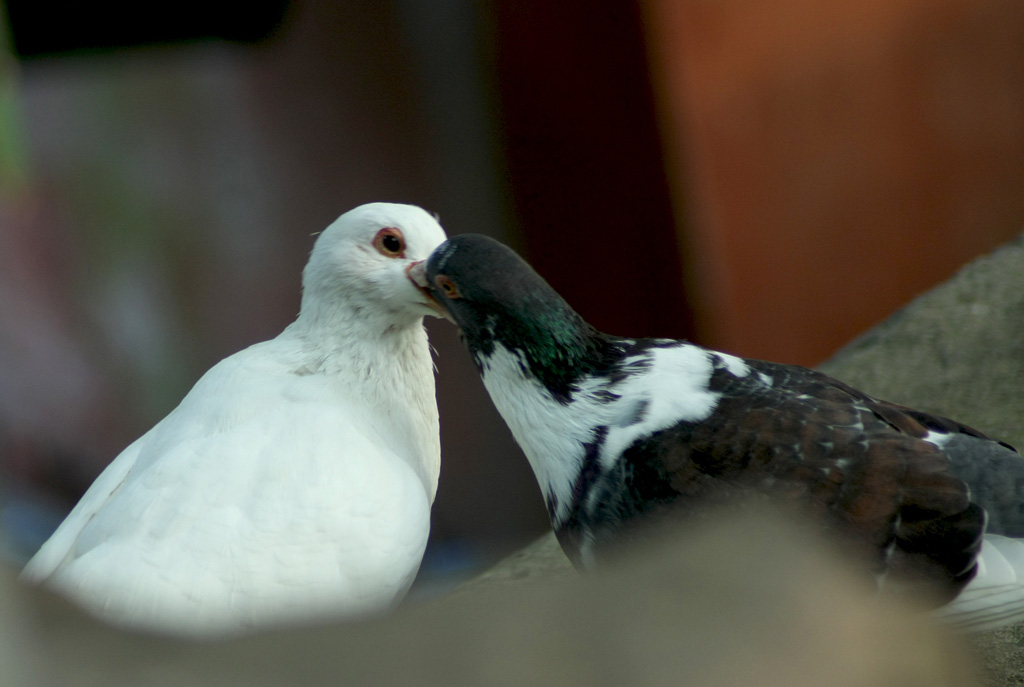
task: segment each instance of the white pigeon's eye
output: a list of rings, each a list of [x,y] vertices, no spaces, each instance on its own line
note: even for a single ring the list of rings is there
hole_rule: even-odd
[[[374,239],[373,244],[376,249],[383,255],[390,257],[404,257],[405,246],[405,242],[401,232],[397,229],[388,227],[380,230]]]
[[[435,279],[435,283],[440,290],[444,292],[445,296],[450,299],[455,299],[460,297],[458,290],[450,278],[444,275],[438,275]]]

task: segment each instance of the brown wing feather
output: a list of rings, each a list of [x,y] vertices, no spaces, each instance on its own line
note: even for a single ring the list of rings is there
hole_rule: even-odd
[[[949,459],[936,446],[921,439],[935,423],[893,404],[879,402],[819,372],[769,363],[754,363],[756,370],[772,377],[771,388],[721,372],[712,381],[712,389],[723,394],[712,420],[697,424],[682,423],[636,444],[623,453],[636,512],[667,505],[691,507],[751,492],[762,493],[799,503],[866,551],[874,562],[874,570],[888,581],[910,580],[928,583],[943,600],[951,598],[972,578],[984,528],[984,511],[970,503],[968,487],[950,471]]]

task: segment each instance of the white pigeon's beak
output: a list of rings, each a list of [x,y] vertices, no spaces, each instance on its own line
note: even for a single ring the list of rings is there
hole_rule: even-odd
[[[411,263],[406,269],[406,274],[410,281],[423,295],[425,299],[423,304],[435,311],[439,316],[454,322],[454,320],[448,312],[433,296],[428,287],[429,285],[425,270],[425,261],[421,260]]]
[[[426,290],[429,284],[425,270],[425,260],[419,260],[408,265],[406,269],[406,273],[410,280],[421,290]]]

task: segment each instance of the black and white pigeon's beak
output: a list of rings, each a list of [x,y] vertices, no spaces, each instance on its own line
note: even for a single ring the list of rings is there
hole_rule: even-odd
[[[430,290],[425,268],[426,264],[425,259],[411,263],[406,269],[406,275],[412,283],[425,297],[425,301],[423,304],[435,311],[439,316],[454,322],[453,318],[447,310],[435,299]]]

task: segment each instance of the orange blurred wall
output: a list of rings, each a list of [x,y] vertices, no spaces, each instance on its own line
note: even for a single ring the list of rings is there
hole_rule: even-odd
[[[661,128],[698,340],[746,356],[812,365],[978,255],[1017,235],[1024,227],[1024,2],[1011,0],[643,0],[643,12]]]

